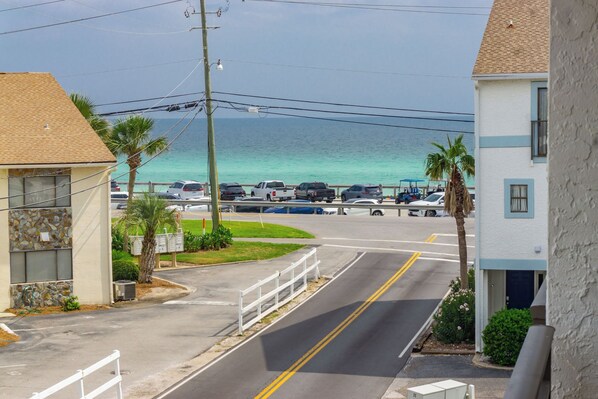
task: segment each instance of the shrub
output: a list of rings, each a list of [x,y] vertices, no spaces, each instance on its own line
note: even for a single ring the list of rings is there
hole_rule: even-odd
[[[452,344],[455,343],[472,343],[475,338],[475,296],[473,290],[459,290],[456,292],[452,292],[442,304],[439,311],[434,317],[435,323],[433,327],[433,333],[440,342]]]
[[[473,291],[475,292],[475,270],[474,268],[470,268],[469,270],[468,268],[468,288]],[[461,289],[461,280],[458,276],[455,280],[451,280],[449,286],[453,294],[454,293],[455,293]]]
[[[133,259],[133,256],[129,254],[130,253],[124,251],[112,249],[112,259],[113,261],[120,260],[129,260]]]
[[[121,229],[117,227],[113,226],[111,227],[112,239],[112,249],[122,251],[124,247],[124,235],[122,229]]]
[[[184,244],[185,252],[197,252],[201,250],[217,250],[228,247],[233,243],[231,230],[229,229],[221,225],[216,231],[204,234],[205,235],[195,235],[189,231],[185,231],[184,236]]]
[[[128,280],[137,281],[139,277],[139,266],[130,260],[125,260],[121,259],[113,262],[113,281],[122,280]]]
[[[495,313],[482,333],[482,338],[484,345],[484,354],[489,357],[491,361],[499,365],[506,366],[512,366],[515,364],[528,330],[532,323],[532,318],[529,309],[504,309]]]
[[[69,295],[63,299],[62,310],[66,312],[80,309],[80,305],[78,301],[78,297],[77,296]]]

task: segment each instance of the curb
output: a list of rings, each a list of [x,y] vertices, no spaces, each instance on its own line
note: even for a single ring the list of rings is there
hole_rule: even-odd
[[[486,357],[479,353],[475,353],[475,354],[472,360],[472,363],[477,366],[483,368],[494,369],[498,370],[513,371],[514,367],[511,367],[496,365],[489,362]]]
[[[13,335],[18,337],[19,335],[12,331],[6,324],[2,323],[0,323],[0,328],[9,334]]]

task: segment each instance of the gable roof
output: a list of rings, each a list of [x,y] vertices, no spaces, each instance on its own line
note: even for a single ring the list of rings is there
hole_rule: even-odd
[[[489,18],[473,71],[473,76],[480,75],[531,73],[547,73],[549,64],[549,0],[495,0]]]
[[[34,165],[67,164],[112,163],[116,161],[113,155],[90,126],[52,75],[48,73],[0,73],[0,165]]]

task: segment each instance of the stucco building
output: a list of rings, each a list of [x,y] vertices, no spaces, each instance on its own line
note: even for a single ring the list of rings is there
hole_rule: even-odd
[[[475,87],[475,127],[476,193],[478,200],[476,206],[476,350],[482,350],[481,333],[492,314],[503,308],[528,308],[545,276],[547,266],[548,244],[548,184],[547,179],[548,127],[549,6],[548,0],[495,0],[473,71]]]
[[[109,303],[111,299],[111,262],[109,185],[110,169],[115,163],[115,158],[98,137],[53,77],[46,73],[0,73],[0,196],[0,310],[11,307],[59,305],[65,296],[76,295],[82,304]]]

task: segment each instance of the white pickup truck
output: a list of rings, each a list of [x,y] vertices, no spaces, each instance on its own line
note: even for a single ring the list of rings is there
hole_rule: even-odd
[[[251,190],[251,197],[259,197],[263,198],[268,201],[281,201],[290,200],[295,198],[294,191],[294,187],[286,187],[283,181],[273,180],[269,180],[267,181],[263,181],[254,186]]]

